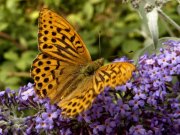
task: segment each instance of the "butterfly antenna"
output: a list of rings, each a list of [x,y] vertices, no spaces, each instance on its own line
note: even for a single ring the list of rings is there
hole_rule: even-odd
[[[99,59],[101,56],[101,39],[100,41],[101,35],[101,31],[99,31]]]

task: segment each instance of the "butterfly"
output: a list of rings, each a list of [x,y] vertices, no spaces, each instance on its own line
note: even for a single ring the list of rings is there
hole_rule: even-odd
[[[52,104],[57,104],[62,110],[61,114],[66,117],[72,118],[83,112],[89,108],[92,104],[97,95],[103,91],[105,87],[109,87],[114,88],[117,86],[124,84],[132,77],[132,73],[135,69],[134,65],[128,62],[116,62],[103,66],[103,58],[93,61],[84,43],[81,38],[71,25],[61,16],[54,12],[44,7],[40,12],[39,18],[38,47],[40,52],[32,63],[31,74],[34,80],[35,84],[34,88],[36,93],[42,98],[49,98]]]

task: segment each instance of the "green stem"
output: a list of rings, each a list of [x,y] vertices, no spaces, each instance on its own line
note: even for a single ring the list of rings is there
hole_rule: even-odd
[[[168,16],[162,11],[163,10],[158,9],[158,12],[161,17],[166,21],[167,21],[171,24],[179,31],[180,31],[180,26]]]

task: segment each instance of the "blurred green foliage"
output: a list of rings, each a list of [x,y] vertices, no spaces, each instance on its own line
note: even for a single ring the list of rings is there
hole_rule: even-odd
[[[0,3],[0,89],[4,89],[9,86],[12,89],[16,89],[20,86],[34,81],[30,77],[30,73],[31,63],[38,53],[37,45],[38,45],[37,39],[38,27],[38,21],[39,12],[42,7],[47,7],[65,17],[75,28],[81,36],[91,54],[93,60],[103,56],[108,62],[124,55],[132,59],[136,52],[144,48],[151,37],[149,36],[139,15],[128,3],[123,3],[119,0],[67,0],[41,0],[37,1],[29,0],[1,0]],[[179,17],[176,10],[177,5],[177,1],[172,1],[164,6],[162,10],[166,12],[173,20],[178,21]],[[172,27],[167,27],[164,23],[160,21],[159,29],[160,37],[167,36],[177,36],[178,34],[176,30]],[[101,49],[101,55],[99,49],[99,45]],[[171,29],[172,33],[167,29]]]

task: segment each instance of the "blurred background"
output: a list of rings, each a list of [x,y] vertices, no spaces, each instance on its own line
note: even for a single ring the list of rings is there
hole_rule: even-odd
[[[30,76],[30,70],[32,62],[38,53],[38,44],[37,40],[38,26],[38,20],[39,12],[42,7],[46,7],[58,13],[68,20],[80,35],[85,43],[91,55],[93,60],[104,57],[108,63],[118,57],[126,56],[131,59],[135,59],[138,52],[148,45],[148,43],[151,38],[147,31],[147,29],[137,11],[132,7],[132,3],[128,2],[127,3],[120,0],[55,0],[0,0],[0,90],[3,90],[8,87],[12,89],[18,89],[18,87],[33,81]],[[179,21],[177,10],[178,1],[172,0],[165,4],[162,9],[167,15],[177,22]],[[172,27],[159,20],[159,37],[165,37],[172,36],[177,37],[179,33]],[[99,49],[100,46],[101,52]]]

